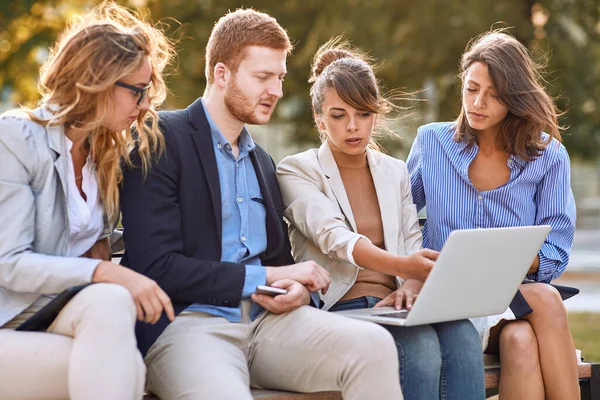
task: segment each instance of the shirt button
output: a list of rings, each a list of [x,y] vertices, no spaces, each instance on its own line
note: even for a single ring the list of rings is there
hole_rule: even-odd
[[[245,242],[246,240],[246,238],[243,234],[240,239],[241,239],[242,242]]]
[[[236,168],[239,168],[239,163],[237,163],[235,164]]]
[[[477,199],[480,200],[482,200],[483,197],[480,195],[478,195]]]
[[[242,203],[243,202],[243,198],[242,197],[238,197],[237,200],[238,203]]]
[[[222,148],[222,145],[221,144],[217,144],[217,148],[220,149]]]
[[[231,146],[228,144],[227,144],[224,146],[228,149],[231,149]]]

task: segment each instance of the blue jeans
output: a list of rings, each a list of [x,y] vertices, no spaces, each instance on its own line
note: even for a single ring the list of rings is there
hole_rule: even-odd
[[[460,400],[481,400],[485,398],[484,372],[482,349],[478,334],[469,320],[463,320],[409,327],[383,325],[393,336],[397,345],[402,391],[406,400],[435,400],[439,399]],[[338,311],[373,307],[380,299],[375,297],[368,296],[338,303],[329,310]]]

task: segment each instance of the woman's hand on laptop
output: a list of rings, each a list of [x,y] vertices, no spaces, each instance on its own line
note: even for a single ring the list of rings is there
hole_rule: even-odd
[[[434,261],[438,259],[439,252],[429,249],[423,249],[405,257],[405,265],[401,272],[397,274],[397,275],[406,277],[424,282],[434,265]]]
[[[411,279],[407,279],[401,287],[377,303],[374,307],[378,307],[391,306],[398,310],[404,309],[410,310],[412,307],[423,284],[421,281]]]
[[[271,283],[270,286],[287,290],[287,294],[281,294],[274,296],[252,293],[251,299],[269,311],[275,314],[280,314],[294,310],[304,305],[308,305],[310,302],[310,291],[302,284],[290,279],[284,279]]]

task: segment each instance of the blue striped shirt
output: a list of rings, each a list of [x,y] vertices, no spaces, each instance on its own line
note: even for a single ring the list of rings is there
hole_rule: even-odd
[[[559,277],[566,268],[574,235],[576,210],[570,183],[570,166],[568,154],[564,146],[553,139],[539,157],[532,161],[526,161],[512,154],[507,162],[511,175],[507,183],[493,190],[479,192],[470,182],[467,170],[479,151],[477,144],[470,147],[466,143],[454,141],[454,123],[445,123],[433,123],[420,127],[407,161],[411,182],[413,199],[419,210],[427,206],[427,219],[423,232],[423,246],[440,251],[452,229],[461,229],[541,225],[549,225],[553,228],[539,251],[539,271],[526,277],[539,282],[548,282]]]

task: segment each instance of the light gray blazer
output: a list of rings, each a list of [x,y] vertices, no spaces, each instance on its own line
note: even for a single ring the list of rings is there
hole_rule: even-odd
[[[94,271],[100,260],[66,257],[69,235],[69,226],[67,216],[67,185],[68,163],[62,126],[45,127],[32,121],[23,113],[13,113],[0,118],[0,327],[22,312],[41,295],[58,293],[71,286],[90,282]],[[49,119],[52,115],[47,108],[34,109],[34,114],[43,119]],[[108,236],[111,230],[106,219],[103,236]]]
[[[327,293],[321,296],[326,310],[335,304],[355,283],[360,268],[349,261],[348,254],[348,246],[358,235],[350,204],[336,162],[328,145],[324,142],[319,149],[312,149],[283,159],[278,166],[277,175],[286,208],[284,215],[289,222],[289,233],[294,259],[298,262],[313,260],[331,273],[332,282]],[[422,236],[419,226],[416,208],[412,199],[408,172],[405,162],[375,151],[367,150],[367,158],[377,195],[382,216],[385,250],[397,255],[408,255],[422,248]],[[398,278],[397,283],[401,285],[402,280]]]

